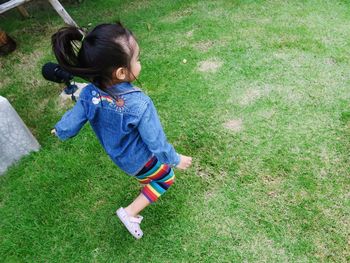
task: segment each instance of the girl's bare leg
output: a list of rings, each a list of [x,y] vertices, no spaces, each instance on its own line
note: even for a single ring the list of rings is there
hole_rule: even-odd
[[[145,208],[150,204],[150,202],[141,192],[140,195],[130,204],[125,209],[125,210],[129,216],[133,216],[134,217],[137,215]]]

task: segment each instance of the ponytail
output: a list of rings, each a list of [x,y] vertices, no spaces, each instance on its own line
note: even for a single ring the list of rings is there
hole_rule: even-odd
[[[61,67],[68,71],[74,75],[85,78],[85,77],[89,77],[88,70],[81,67],[78,56],[82,43],[84,37],[83,32],[81,29],[74,27],[63,27],[56,33],[52,37],[52,44],[53,50],[57,60]]]
[[[125,67],[130,68],[130,62],[133,52],[129,44],[130,37],[134,35],[119,23],[115,24],[103,24],[98,26],[85,36],[85,34],[82,29],[70,26],[62,28],[52,36],[52,47],[56,58],[60,66],[72,74],[94,83],[95,85],[104,90],[110,85],[113,70],[119,67]]]

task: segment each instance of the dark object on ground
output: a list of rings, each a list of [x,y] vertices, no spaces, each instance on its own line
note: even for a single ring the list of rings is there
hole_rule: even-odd
[[[70,95],[71,95],[71,99],[76,102],[76,99],[74,93],[78,90],[78,86],[73,82],[72,81],[74,77],[72,74],[67,71],[63,69],[57,64],[51,62],[47,62],[42,68],[42,74],[45,79],[51,81],[58,83],[65,83],[67,87],[64,90],[65,94]]]
[[[4,56],[12,52],[16,49],[16,43],[11,37],[6,34],[6,32],[0,30],[0,56]]]
[[[42,68],[42,74],[45,79],[51,81],[58,83],[65,83],[66,85],[70,85],[71,80],[75,77],[70,73],[61,68],[59,65],[51,62],[47,62]]]

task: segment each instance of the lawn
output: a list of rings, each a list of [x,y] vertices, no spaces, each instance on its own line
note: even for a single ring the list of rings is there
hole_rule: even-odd
[[[160,201],[145,210],[143,223],[144,237],[135,241],[114,215],[116,209],[129,203],[139,191],[139,185],[113,164],[100,146],[89,125],[85,126],[78,136],[64,143],[49,135],[50,129],[73,104],[63,105],[57,99],[62,87],[42,79],[41,68],[44,63],[55,60],[50,48],[50,37],[63,23],[50,7],[32,4],[29,10],[34,17],[25,21],[13,10],[0,18],[0,24],[18,43],[18,49],[9,56],[0,58],[0,94],[8,99],[41,144],[41,150],[24,158],[0,178],[0,262],[350,262],[350,2],[344,1],[222,0],[218,1],[100,0],[85,0],[78,4],[73,1],[63,1],[67,10],[79,25],[90,28],[100,23],[120,20],[136,34],[141,48],[142,72],[140,78],[142,89],[154,100],[168,138],[180,153],[193,156],[193,167],[185,172],[177,171],[177,182]]]

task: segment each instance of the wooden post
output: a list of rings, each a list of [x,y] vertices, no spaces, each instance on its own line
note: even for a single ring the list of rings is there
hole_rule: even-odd
[[[30,0],[12,0],[7,2],[6,2],[2,4],[0,4],[0,14],[4,13],[9,10],[11,10],[11,9],[21,5],[27,2],[32,1]]]
[[[77,26],[77,24],[75,22],[66,11],[63,6],[62,6],[58,0],[48,0],[53,7],[56,11],[59,14],[66,24],[74,26],[78,27]],[[0,14],[4,13],[7,11],[12,9],[13,8],[18,7],[23,4],[32,0],[11,0],[0,5]]]
[[[63,6],[62,6],[58,0],[48,0],[53,7],[56,11],[59,14],[66,24],[78,27],[78,26],[75,22],[66,11]]]

